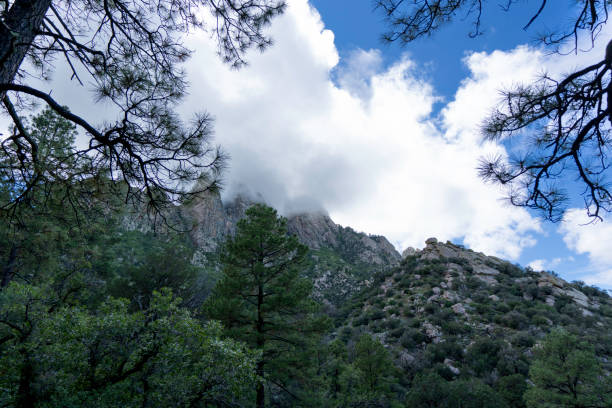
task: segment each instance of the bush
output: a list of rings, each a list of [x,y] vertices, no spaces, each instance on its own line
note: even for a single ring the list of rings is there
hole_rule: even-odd
[[[386,315],[385,311],[381,309],[374,307],[367,312],[370,321],[379,320],[385,317]]]
[[[505,325],[507,327],[518,330],[521,330],[525,328],[529,325],[529,319],[525,316],[516,311],[512,311],[507,313],[503,316],[501,320],[501,324]]]
[[[463,356],[463,348],[458,344],[454,342],[450,341],[446,341],[440,343],[428,345],[425,354],[425,358],[432,364],[439,363],[443,362],[447,357],[454,360],[461,360]]]
[[[351,338],[353,333],[353,331],[351,327],[345,326],[340,330],[338,334],[338,338],[344,343],[346,344]]]
[[[436,313],[439,309],[439,305],[435,303],[431,302],[433,303],[428,303],[424,308],[425,312],[432,314]]]
[[[465,324],[459,322],[453,321],[448,322],[444,322],[441,326],[445,334],[452,335],[467,334],[471,332],[471,327]]]
[[[413,328],[408,328],[404,330],[404,331],[400,339],[400,343],[403,347],[407,349],[411,349],[422,343],[427,341],[428,337],[425,334],[418,330]]]
[[[361,326],[366,325],[369,323],[370,319],[368,315],[366,314],[364,314],[360,316],[353,320],[353,327]]]
[[[476,374],[480,376],[481,375],[491,371],[496,367],[500,359],[499,355],[503,348],[503,344],[499,341],[487,338],[480,338],[468,348],[466,355],[466,361]]]
[[[403,327],[398,327],[389,331],[389,336],[396,339],[401,338],[405,330]]]
[[[520,332],[513,337],[511,342],[514,346],[524,348],[528,348],[532,347],[535,343],[535,338],[528,333],[524,332]]]

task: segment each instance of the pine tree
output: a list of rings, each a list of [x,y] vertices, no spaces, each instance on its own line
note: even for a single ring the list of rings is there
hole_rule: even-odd
[[[297,241],[296,237],[287,235],[286,219],[279,217],[274,209],[258,203],[247,210],[246,217],[237,224],[236,235],[227,241],[222,256],[223,276],[204,306],[207,316],[222,321],[228,336],[242,341],[262,353],[255,367],[259,380],[256,392],[256,405],[263,408],[266,404],[266,384],[270,384],[294,398],[299,398],[299,384],[306,380],[303,367],[307,360],[307,351],[311,342],[317,338],[317,333],[325,329],[327,319],[316,316],[316,304],[310,297],[313,284],[299,275],[306,265],[308,249]]]
[[[550,332],[537,350],[535,358],[529,372],[530,378],[534,385],[528,389],[524,396],[528,407],[569,407],[573,408],[594,407],[610,407],[612,403],[612,382],[609,376],[605,374],[594,352],[592,345],[582,341],[576,336],[562,329],[558,329]]]

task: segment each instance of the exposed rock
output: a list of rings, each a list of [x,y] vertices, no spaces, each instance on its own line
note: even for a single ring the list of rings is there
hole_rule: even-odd
[[[411,247],[407,247],[402,253],[402,258],[406,258],[406,257],[415,255],[417,254],[417,250],[415,248]]]
[[[563,288],[564,284],[564,281],[559,278],[552,275],[546,272],[542,272],[538,280],[538,286],[541,287],[546,287],[544,286],[552,287]]]
[[[441,340],[441,332],[439,328],[428,322],[423,323],[423,325],[425,332],[425,334],[431,339],[433,343],[439,343]]]
[[[496,276],[500,274],[501,273],[497,270],[486,265],[482,264],[477,264],[473,266],[473,271],[475,274],[482,275]]]
[[[190,234],[197,247],[202,251],[207,252],[211,252],[215,251],[219,244],[224,238],[228,232],[228,223],[226,222],[224,210],[220,195],[217,191],[206,191],[193,198],[187,203],[182,206],[181,211],[186,223],[187,228],[190,228]]]
[[[415,357],[407,352],[406,351],[402,351],[399,356],[399,361],[400,367],[401,367],[405,369],[409,368],[414,362],[415,361]]]
[[[454,312],[458,314],[466,315],[466,310],[464,306],[460,303],[457,303],[451,307]]]
[[[583,293],[574,288],[564,289],[563,292],[564,294],[572,298],[575,303],[584,308],[585,308],[589,307],[590,301],[589,303],[589,298]]]
[[[450,291],[446,290],[448,291],[444,291],[442,297],[447,300],[453,302],[460,300],[460,297],[454,292]]]
[[[493,294],[494,295],[490,295],[489,298],[490,299],[495,302],[499,302],[500,300],[500,299],[497,295]]]
[[[447,358],[445,358],[444,363],[454,375],[459,375],[460,373],[460,369],[454,366],[453,364],[455,364],[455,361]]]
[[[434,287],[432,290],[435,295],[439,295],[441,293],[441,289],[438,287]]]
[[[482,281],[486,284],[492,286],[496,285],[498,283],[496,278],[493,277],[488,275],[483,275],[477,274],[479,275],[473,275],[477,278]]]
[[[330,246],[334,247],[338,245],[337,239],[338,227],[327,215],[309,213],[307,214],[301,214],[293,216],[288,223],[288,229],[290,233],[296,235],[301,242],[312,249],[319,249],[323,246]]]

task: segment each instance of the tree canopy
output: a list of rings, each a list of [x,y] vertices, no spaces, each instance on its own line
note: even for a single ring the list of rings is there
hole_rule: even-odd
[[[602,212],[612,211],[612,192],[609,181],[611,124],[612,120],[612,40],[597,63],[582,67],[559,78],[545,74],[535,82],[504,90],[502,102],[482,124],[483,139],[501,141],[516,135],[527,145],[526,153],[504,157],[484,158],[478,167],[483,180],[509,186],[508,199],[512,204],[541,211],[547,219],[559,221],[573,196],[567,189],[565,180],[577,180],[587,213],[590,217],[602,218]],[[376,7],[385,16],[389,29],[383,36],[385,41],[405,44],[430,35],[452,21],[468,15],[473,26],[469,36],[482,35],[481,19],[486,18],[486,6],[497,2],[484,0],[417,0],[409,2],[399,0],[376,0]],[[585,52],[583,42],[593,48],[596,42],[605,41],[599,34],[608,20],[610,1],[581,0],[576,2],[575,11],[560,30],[543,32],[537,36],[537,41],[554,52]],[[524,25],[523,29],[529,29],[547,7],[555,7],[557,3],[544,0],[536,0],[536,12]],[[524,5],[514,0],[498,2],[507,11]]]
[[[306,262],[307,248],[298,242],[297,238],[287,234],[286,219],[278,217],[275,210],[262,204],[257,204],[247,209],[245,218],[238,222],[235,236],[228,240],[222,255],[223,275],[204,306],[207,316],[221,321],[226,328],[228,336],[244,342],[262,353],[256,365],[256,372],[261,382],[257,385],[256,407],[266,406],[265,383],[269,383],[295,398],[299,398],[297,391],[291,391],[291,383],[303,375],[309,359],[306,353],[311,344],[327,326],[327,319],[315,315],[316,303],[311,299],[312,283],[301,275]]]
[[[527,391],[524,397],[528,407],[570,407],[574,408],[591,407],[608,407],[612,402],[611,394],[612,386],[609,375],[605,374],[594,352],[592,346],[582,341],[576,336],[561,329],[557,329],[549,333],[536,351],[536,355],[529,372],[533,385]]]
[[[8,0],[0,2],[0,97],[3,111],[11,118],[14,126],[11,133],[3,137],[0,150],[1,176],[13,183],[17,190],[1,208],[13,210],[18,203],[27,202],[33,189],[44,181],[73,183],[79,179],[106,178],[123,181],[127,189],[121,192],[130,200],[147,203],[151,209],[160,209],[165,202],[177,200],[192,192],[193,183],[204,171],[212,177],[210,183],[198,185],[199,189],[214,188],[225,157],[222,151],[211,143],[212,119],[207,113],[196,114],[189,124],[183,122],[174,109],[186,92],[187,84],[181,65],[192,53],[182,43],[182,35],[195,29],[206,29],[217,38],[219,57],[236,68],[245,64],[245,52],[252,46],[264,50],[271,42],[262,29],[286,7],[282,0],[122,0],[115,1]],[[87,142],[57,163],[65,166],[76,157],[89,159],[88,167],[76,172],[45,173],[39,166],[43,153],[23,117],[31,102],[41,102],[85,133]],[[117,119],[98,124],[99,118],[78,116],[51,95],[29,84],[30,77],[49,78],[57,59],[63,59],[75,86],[83,86],[95,90],[95,99],[113,107]]]

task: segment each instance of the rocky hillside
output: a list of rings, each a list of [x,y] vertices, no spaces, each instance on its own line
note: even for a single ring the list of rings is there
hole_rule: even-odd
[[[357,232],[350,228],[337,225],[325,213],[302,213],[288,217],[288,227],[289,233],[296,235],[300,241],[311,249],[312,262],[307,274],[314,280],[315,296],[326,304],[328,312],[332,312],[347,299],[361,289],[369,284],[374,274],[399,264],[401,256],[386,238]],[[183,205],[179,210],[182,224],[189,230],[192,241],[197,248],[196,262],[214,266],[217,259],[216,252],[221,242],[234,232],[238,220],[244,216],[246,209],[257,201],[240,196],[226,203],[222,202],[220,195],[216,192],[208,192]]]
[[[612,370],[612,299],[605,292],[581,283],[569,283],[548,273],[527,270],[500,259],[471,251],[450,243],[440,243],[434,238],[427,240],[424,250],[409,250],[399,266],[377,275],[373,283],[348,301],[337,318],[336,336],[349,344],[366,332],[376,336],[393,353],[397,366],[410,375],[426,369],[433,369],[449,380],[463,374],[479,377],[493,386],[502,377],[513,375],[526,376],[534,345],[554,327],[561,326],[592,344],[607,370]]]

